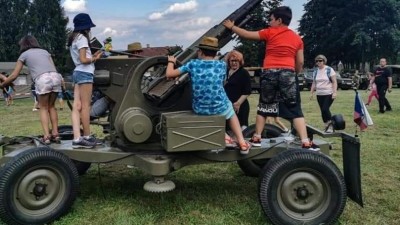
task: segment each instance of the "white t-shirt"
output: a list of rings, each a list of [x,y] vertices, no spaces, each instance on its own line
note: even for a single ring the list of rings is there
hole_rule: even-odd
[[[322,69],[318,68],[317,70],[317,74],[315,79],[316,89],[316,95],[331,95],[333,92],[333,85],[331,81],[329,79],[327,73],[327,66],[324,66]],[[330,68],[330,75],[331,79],[334,79],[336,75],[336,73],[333,68]]]
[[[74,71],[78,71],[87,72],[93,74],[95,69],[94,63],[86,64],[81,63],[80,59],[79,58],[79,50],[82,48],[86,48],[86,58],[92,58],[92,54],[90,50],[87,38],[81,34],[78,34],[75,38],[70,47],[70,53],[73,61],[76,67],[75,67]]]

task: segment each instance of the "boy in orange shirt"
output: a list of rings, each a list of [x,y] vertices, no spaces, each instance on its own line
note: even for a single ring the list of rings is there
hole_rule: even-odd
[[[273,10],[270,15],[270,27],[257,31],[248,31],[234,25],[234,21],[226,20],[223,23],[224,26],[241,37],[247,39],[262,41],[266,41],[266,50],[263,65],[263,71],[260,78],[261,85],[259,103],[257,108],[256,127],[256,132],[250,141],[253,146],[257,147],[261,146],[261,135],[268,115],[278,113],[279,117],[285,118],[293,121],[294,126],[302,142],[302,148],[313,150],[319,150],[319,147],[312,142],[307,136],[306,125],[300,103],[300,95],[298,87],[296,73],[301,72],[304,63],[303,42],[300,36],[288,28],[292,17],[292,12],[290,8],[286,6],[282,6]]]

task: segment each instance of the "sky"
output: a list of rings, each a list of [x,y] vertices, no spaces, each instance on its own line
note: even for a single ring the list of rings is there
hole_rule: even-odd
[[[61,2],[69,21],[68,27],[73,28],[73,20],[74,16],[81,12],[88,13],[91,17],[96,27],[92,28],[91,35],[102,42],[107,37],[112,37],[113,41],[112,44],[114,50],[122,50],[127,49],[127,45],[134,42],[140,42],[143,47],[150,46],[150,47],[173,46],[177,45],[187,47],[201,36],[209,29],[218,24],[236,9],[246,2],[246,0],[117,0],[113,1],[109,0],[65,0]],[[308,0],[284,0],[282,4],[292,8],[293,14],[293,18],[289,28],[296,30],[299,20],[303,13],[303,5]],[[236,43],[231,43],[226,47],[231,48]]]

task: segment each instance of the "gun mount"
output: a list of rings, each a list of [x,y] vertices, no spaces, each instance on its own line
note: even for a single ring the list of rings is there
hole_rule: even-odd
[[[264,213],[273,224],[331,224],[339,218],[346,204],[346,195],[362,206],[360,159],[360,139],[340,131],[328,134],[309,126],[307,130],[311,138],[314,134],[324,137],[338,137],[342,139],[343,163],[343,175],[329,156],[330,143],[316,139],[312,140],[322,148],[318,152],[302,149],[295,137],[296,133],[286,134],[278,127],[266,124],[262,136],[261,147],[252,148],[248,155],[241,155],[238,149],[225,147],[224,137],[225,129],[225,118],[221,116],[204,116],[196,115],[191,112],[191,92],[189,82],[186,76],[180,77],[178,81],[167,81],[164,76],[167,60],[165,56],[147,58],[101,59],[96,63],[95,80],[95,87],[114,103],[107,120],[99,125],[110,127],[102,145],[90,150],[72,148],[72,126],[59,126],[59,132],[62,142],[44,146],[37,137],[17,137],[7,138],[0,135],[0,219],[9,224],[47,224],[57,219],[70,209],[78,193],[79,187],[79,175],[84,175],[92,163],[101,163],[133,165],[152,176],[153,180],[144,183],[144,190],[151,192],[164,192],[173,190],[176,186],[173,182],[166,179],[167,175],[186,166],[207,163],[238,162],[239,166],[246,175],[260,177],[259,188],[259,198]],[[240,26],[244,24],[250,11],[259,4],[262,0],[250,0],[229,16]],[[232,38],[231,33],[218,24],[204,34],[219,38],[221,47]],[[199,39],[187,49],[176,56],[182,64],[193,58]],[[251,138],[256,127],[252,125],[243,131],[244,138]],[[344,127],[344,121],[335,121],[333,116],[336,131]]]
[[[183,75],[177,80],[167,80],[165,76],[165,72],[167,61],[166,57],[158,57],[144,58],[110,59],[106,58],[97,61],[96,65],[95,82],[95,86],[99,89],[115,103],[109,119],[111,127],[112,138],[118,143],[130,143],[147,145],[149,143],[159,142],[160,138],[155,128],[160,122],[160,115],[165,112],[169,112],[187,110],[191,110],[191,92],[187,74]],[[200,42],[203,36],[218,37],[220,47],[224,46],[233,38],[232,33],[223,26],[222,22],[207,31],[187,48],[176,56],[180,63],[184,63],[196,57],[196,47]],[[238,26],[243,26],[249,18],[249,14],[254,8],[260,4],[261,0],[252,0],[247,2],[227,17],[235,21]]]

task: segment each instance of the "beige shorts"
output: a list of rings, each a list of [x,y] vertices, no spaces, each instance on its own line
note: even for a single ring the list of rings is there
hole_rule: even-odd
[[[35,89],[37,94],[40,95],[47,94],[53,92],[60,92],[62,91],[61,86],[62,77],[59,73],[55,72],[49,72],[39,75],[37,79],[36,77],[35,84]]]

